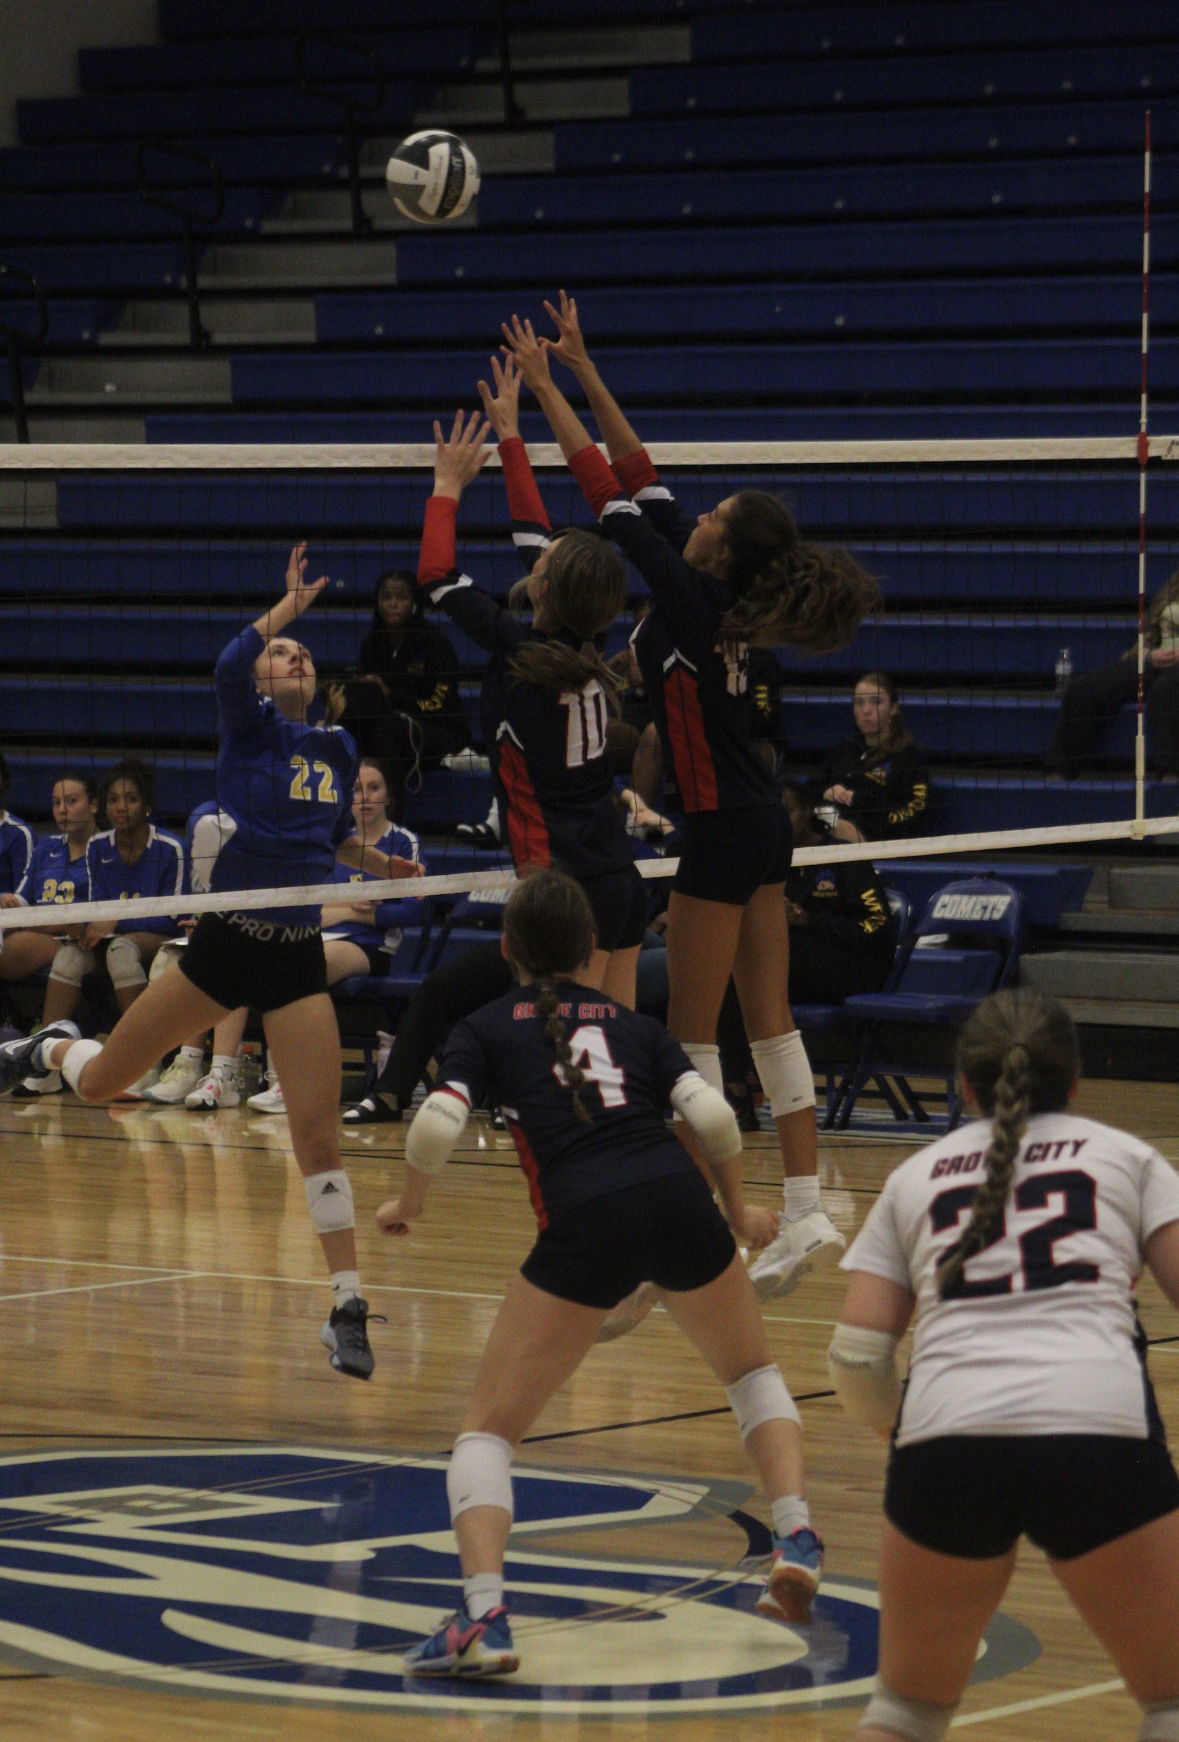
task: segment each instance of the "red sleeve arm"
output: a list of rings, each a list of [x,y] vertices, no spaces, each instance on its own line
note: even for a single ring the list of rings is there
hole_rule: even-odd
[[[633,498],[642,489],[659,483],[659,475],[646,449],[642,448],[636,453],[625,456],[612,462],[612,468],[622,489]]]
[[[571,456],[568,465],[596,518],[600,517],[607,503],[624,494],[610,465],[595,445],[591,444]]]
[[[518,437],[511,437],[498,443],[511,520],[549,529],[551,524],[538,488],[524,442]]]
[[[427,500],[418,568],[418,584],[426,588],[436,585],[456,567],[456,541],[455,534],[458,503],[451,498],[432,496]]]

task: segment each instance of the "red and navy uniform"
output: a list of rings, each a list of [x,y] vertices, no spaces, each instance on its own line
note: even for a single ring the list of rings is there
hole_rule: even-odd
[[[613,781],[605,753],[607,698],[597,680],[559,696],[511,677],[510,662],[525,643],[574,638],[544,635],[522,622],[457,568],[455,556],[456,502],[433,496],[427,503],[418,579],[433,605],[442,609],[491,656],[483,681],[482,722],[500,812],[515,866],[557,865],[579,879],[595,878],[633,866],[632,849],[613,802]],[[507,462],[515,534],[534,538],[533,561],[548,538],[548,521],[529,471],[532,500],[521,518]]]
[[[676,1174],[694,1174],[694,1165],[664,1121],[674,1083],[694,1069],[680,1045],[654,1020],[609,1001],[598,991],[561,979],[555,988],[574,1062],[587,1078],[580,1094],[590,1122],[578,1119],[571,1093],[558,1074],[553,1045],[535,1008],[536,987],[518,988],[458,1023],[449,1035],[436,1083],[474,1107],[486,1099],[498,1101],[513,1137],[541,1229],[594,1198]]]
[[[595,446],[574,455],[569,465],[604,529],[647,582],[654,606],[635,633],[632,642],[669,766],[673,769],[686,813],[734,810],[779,803],[775,779],[755,744],[758,736],[755,699],[749,681],[747,649],[718,641],[718,632],[734,598],[726,582],[687,563],[681,553],[693,527],[664,486],[645,451],[619,460],[612,470]]]

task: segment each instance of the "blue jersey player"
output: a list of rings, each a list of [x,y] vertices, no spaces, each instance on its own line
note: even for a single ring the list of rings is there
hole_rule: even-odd
[[[0,896],[18,892],[31,864],[34,850],[34,833],[27,823],[8,812],[3,803],[10,785],[10,775],[6,759],[0,753]]]
[[[814,1078],[787,1000],[789,945],[783,893],[792,850],[789,826],[771,775],[754,743],[754,706],[748,680],[748,649],[786,643],[816,653],[844,645],[880,597],[875,583],[846,552],[803,541],[785,504],[762,490],[741,490],[693,521],[681,514],[586,352],[574,302],[562,293],[560,306],[548,305],[559,339],[539,341],[517,318],[503,328],[506,342],[541,405],[592,509],[649,586],[653,605],[636,634],[634,647],[662,742],[666,766],[674,767],[685,811],[682,852],[668,907],[669,1026],[709,1083],[722,1086],[716,1027],[727,984],[734,980],[758,1073],[776,1123],[786,1176],[780,1234],[752,1271],[760,1294],[787,1293],[817,1261],[834,1257],[845,1245],[819,1201]],[[551,354],[570,366],[582,386],[616,469],[612,470],[550,375]]]
[[[295,897],[267,909],[202,915],[181,962],[156,980],[117,1025],[105,1047],[55,1032],[0,1048],[0,1084],[18,1074],[58,1067],[83,1100],[102,1101],[123,1089],[163,1055],[243,1005],[260,1012],[269,1050],[285,1087],[292,1148],[303,1177],[308,1205],[331,1275],[334,1305],[321,1334],[337,1369],[367,1380],[374,1368],[357,1268],[351,1184],[340,1163],[336,1126],[340,1080],[339,1032],[327,988],[318,910]],[[394,877],[417,875],[417,867],[359,842],[351,830],[350,810],[357,754],[346,732],[311,720],[316,691],[315,667],[308,648],[285,631],[316,601],[328,578],[306,584],[304,546],[291,552],[283,598],[231,641],[218,661],[216,675],[219,722],[218,799],[228,822],[210,877],[215,891],[329,883],[337,851],[356,868]]]
[[[725,1385],[744,1442],[773,1509],[774,1559],[757,1607],[780,1621],[805,1619],[819,1581],[822,1551],[802,1494],[802,1437],[798,1412],[771,1356],[754,1294],[730,1229],[756,1245],[773,1236],[770,1212],[745,1206],[740,1179],[740,1138],[733,1113],[658,1023],[618,1005],[585,979],[595,943],[592,912],[577,883],[557,871],[537,871],[515,888],[504,910],[504,948],[521,985],[455,1028],[439,1066],[438,1086],[421,1107],[407,1135],[407,1180],[399,1197],[380,1208],[377,1221],[387,1232],[400,1233],[423,1209],[429,1178],[446,1164],[475,1101],[490,1092],[505,1108],[539,1224],[537,1241],[511,1285],[488,1338],[449,1467],[447,1487],[463,1573],[463,1600],[456,1614],[404,1657],[411,1674],[461,1675],[508,1673],[519,1666],[503,1598],[503,1561],[512,1518],[511,1460],[515,1446],[556,1390],[572,1376],[597,1336],[609,1310],[646,1278],[657,1284],[672,1315]],[[728,1224],[703,1177],[663,1121],[669,1105],[694,1129],[721,1194]]]
[[[518,376],[500,374],[496,399],[483,383],[484,400],[497,430],[516,536],[534,562],[518,598],[532,609],[531,625],[474,585],[455,565],[455,526],[458,501],[484,462],[486,427],[458,417],[447,441],[436,423],[435,490],[427,506],[418,578],[434,602],[491,654],[483,684],[483,735],[489,751],[501,822],[517,868],[557,865],[582,882],[595,915],[599,945],[590,975],[616,998],[633,1007],[635,963],[646,922],[647,901],[622,819],[617,811],[606,747],[606,727],[614,678],[600,657],[595,640],[615,620],[625,600],[625,569],[605,541],[576,528],[553,539],[517,428]]]

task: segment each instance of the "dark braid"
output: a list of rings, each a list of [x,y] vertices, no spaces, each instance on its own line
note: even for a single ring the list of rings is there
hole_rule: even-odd
[[[992,1119],[992,1135],[985,1161],[985,1173],[975,1197],[971,1217],[960,1237],[942,1256],[938,1264],[938,1290],[943,1300],[958,1286],[965,1263],[987,1245],[1001,1222],[1020,1145],[1031,1114],[1063,1109],[1079,1068],[1079,1052],[1073,1022],[1062,1004],[1027,987],[1002,991],[983,1001],[964,1026],[957,1048],[957,1070],[973,1091],[981,1110]]]
[[[555,1052],[562,1081],[570,1088],[577,1117],[589,1123],[591,1117],[579,1094],[586,1081],[584,1073],[575,1066],[556,992],[556,979],[574,974],[592,955],[596,942],[592,910],[581,886],[566,874],[546,867],[525,871],[505,905],[503,931],[508,956],[523,980],[537,983],[536,1007]]]

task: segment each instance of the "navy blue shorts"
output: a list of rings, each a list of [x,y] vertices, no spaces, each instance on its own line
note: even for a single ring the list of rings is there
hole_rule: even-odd
[[[671,887],[686,896],[743,907],[761,885],[784,883],[791,864],[793,837],[788,815],[780,803],[743,808],[686,814],[681,831],[682,845],[679,866]]]
[[[594,917],[598,949],[608,951],[637,947],[642,941],[645,932],[649,905],[647,886],[635,865],[620,870],[578,879],[589,901]]]

